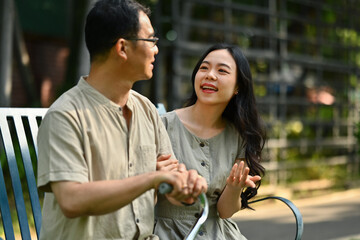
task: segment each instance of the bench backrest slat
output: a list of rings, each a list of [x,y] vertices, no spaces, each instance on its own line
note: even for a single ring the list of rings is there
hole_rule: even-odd
[[[17,212],[21,233],[24,236],[30,238],[30,232],[28,224],[26,210],[23,195],[21,183],[17,163],[13,143],[8,123],[7,116],[2,115],[0,118],[1,132],[3,140],[5,152],[9,169],[9,171],[12,183],[13,191]],[[13,233],[7,233],[5,228],[6,239],[13,237],[7,235],[9,234],[13,235]],[[9,219],[5,219],[6,222]]]
[[[23,192],[23,188],[20,177],[18,164],[22,164],[25,173],[28,191],[30,199],[33,218],[34,220],[37,236],[39,236],[41,224],[41,209],[32,162],[27,138],[24,123],[28,126],[29,136],[29,140],[34,146],[35,154],[37,158],[37,147],[36,140],[38,127],[36,118],[42,118],[48,109],[32,108],[0,108],[0,126],[2,141],[5,152],[7,163],[9,170],[15,203],[22,239],[31,239],[28,217],[27,215]],[[10,210],[3,171],[1,167],[0,181],[1,195],[1,213],[6,239],[14,239],[14,229],[12,225],[11,211]],[[16,150],[15,149],[17,143],[19,145],[21,156],[21,163],[17,162]]]
[[[7,193],[6,188],[5,181],[2,168],[0,163],[0,206],[2,222],[3,222],[4,231],[6,238],[7,239],[11,240],[15,239],[14,234],[14,230],[13,229],[11,216]]]

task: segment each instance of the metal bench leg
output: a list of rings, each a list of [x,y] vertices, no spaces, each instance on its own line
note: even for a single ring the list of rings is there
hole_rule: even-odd
[[[262,198],[248,203],[251,204],[256,202],[265,201],[263,200],[273,199],[278,200],[286,204],[292,211],[295,217],[296,221],[296,233],[295,240],[301,240],[303,232],[303,228],[304,228],[303,224],[303,220],[302,215],[297,207],[289,200],[285,198],[281,197],[274,196],[271,196],[269,197]]]

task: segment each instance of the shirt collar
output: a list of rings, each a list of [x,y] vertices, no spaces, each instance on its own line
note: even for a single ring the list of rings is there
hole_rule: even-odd
[[[89,97],[90,95],[93,99],[101,104],[106,106],[110,108],[110,109],[119,110],[120,106],[109,99],[102,94],[97,90],[90,85],[85,79],[88,76],[82,76],[79,81],[77,85],[82,91],[85,91],[89,93]],[[128,100],[126,104],[127,107],[132,111],[133,109],[132,90],[130,90],[130,92]]]

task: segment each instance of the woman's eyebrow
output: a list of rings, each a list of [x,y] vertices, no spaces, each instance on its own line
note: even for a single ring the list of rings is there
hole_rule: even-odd
[[[231,68],[228,64],[222,63],[220,63],[219,66],[227,67],[227,68],[231,69]]]
[[[225,63],[220,63],[217,65],[221,66],[226,67],[230,69],[232,68],[227,64]],[[205,60],[201,63],[205,63],[210,65],[210,62],[209,62]]]

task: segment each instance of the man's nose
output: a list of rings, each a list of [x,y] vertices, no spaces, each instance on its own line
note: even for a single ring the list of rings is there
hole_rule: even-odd
[[[159,51],[159,49],[157,45],[155,45],[154,48],[154,54],[157,55]]]

